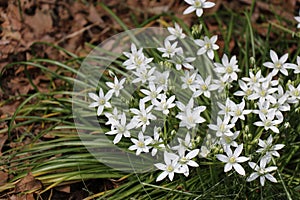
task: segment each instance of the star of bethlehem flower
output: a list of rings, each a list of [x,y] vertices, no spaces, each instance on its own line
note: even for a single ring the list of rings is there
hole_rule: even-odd
[[[179,158],[178,162],[180,166],[179,167],[179,171],[183,173],[186,177],[189,175],[189,166],[194,167],[199,167],[199,166],[195,161],[191,160],[196,157],[199,153],[199,149],[195,149],[191,151],[186,154],[186,149],[184,148],[180,148],[178,152]]]
[[[251,162],[248,163],[250,167],[256,172],[251,173],[249,177],[247,179],[248,182],[250,182],[258,178],[258,177],[260,178],[260,182],[261,186],[264,186],[265,184],[265,180],[267,179],[272,182],[277,183],[277,181],[275,177],[271,174],[269,173],[278,169],[276,168],[278,167],[274,166],[266,167],[267,163],[267,160],[263,158],[260,160],[259,167],[257,163]]]
[[[167,91],[168,89],[168,83],[170,71],[166,70],[167,71],[160,72],[156,70],[154,72],[154,76],[155,78],[153,82],[157,85],[163,88],[164,91]]]
[[[232,136],[228,136],[224,134],[220,137],[220,143],[224,148],[225,149],[231,147],[231,146],[236,147],[238,146],[238,144],[235,140],[239,135],[240,131],[235,131],[237,132],[234,132]]]
[[[299,83],[297,87],[292,86],[294,85],[289,84],[288,87],[289,88],[288,92],[289,96],[288,101],[290,103],[298,103],[300,99],[300,85]]]
[[[271,95],[279,89],[271,87],[271,82],[267,81],[264,81],[260,86],[259,88],[255,87],[254,90],[253,94],[249,95],[248,98],[250,100],[254,100],[258,99],[263,102],[264,101],[269,100],[270,102],[275,104],[276,102],[276,98]]]
[[[223,81],[228,81],[230,82],[234,80],[235,82],[238,78],[237,72],[239,72],[240,71],[237,64],[238,62],[236,58],[236,56],[234,56],[229,60],[227,55],[225,53],[222,58],[222,64],[220,63],[215,63],[213,64],[217,67],[213,70],[221,76]]]
[[[231,111],[229,113],[230,116],[232,117],[231,122],[232,123],[234,124],[238,119],[245,120],[245,115],[247,115],[251,113],[253,111],[245,109],[245,103],[244,98],[240,104],[235,104],[234,102],[231,106]]]
[[[261,71],[260,69],[255,75],[254,73],[250,71],[249,74],[250,77],[244,77],[241,79],[247,83],[247,84],[251,89],[260,87],[261,83],[264,82],[265,78],[262,76]]]
[[[165,39],[164,44],[164,48],[157,48],[159,51],[163,53],[162,56],[163,57],[172,58],[175,54],[179,52],[183,53],[183,51],[181,47],[176,48],[178,47],[177,46],[178,42],[177,41],[172,44],[171,44],[169,40]]]
[[[300,28],[300,8],[299,11],[299,16],[296,16],[294,17],[295,19],[298,23],[297,28]]]
[[[179,168],[180,166],[179,162],[178,164],[179,156],[177,155],[172,153],[168,153],[166,150],[164,153],[164,162],[166,163],[158,163],[153,165],[160,170],[164,171],[158,176],[156,180],[157,182],[162,180],[168,176],[168,178],[172,181],[174,177],[175,173],[182,173]]]
[[[281,149],[286,145],[282,144],[277,144],[273,145],[273,138],[271,134],[267,139],[268,140],[263,140],[259,139],[258,145],[262,148],[260,148],[255,152],[261,153],[265,156],[262,157],[265,158],[267,162],[270,162],[273,156],[278,157],[280,157],[280,155],[277,151]]]
[[[270,55],[272,62],[267,62],[263,63],[264,66],[270,68],[274,70],[271,72],[272,76],[276,76],[277,75],[279,71],[286,76],[288,76],[288,73],[287,68],[289,64],[287,63],[286,62],[288,58],[288,54],[287,53],[282,56],[283,57],[278,58],[278,56],[276,52],[272,50],[270,50]]]
[[[175,146],[172,147],[172,151],[173,150],[179,151],[179,149],[184,149],[188,150],[193,148],[192,147],[191,137],[189,133],[190,132],[187,132],[185,137],[184,140],[182,138],[178,138],[178,141],[179,145]]]
[[[210,152],[210,150],[205,146],[201,146],[199,156],[203,158],[206,158]]]
[[[199,115],[207,108],[204,106],[199,106],[195,108],[188,108],[190,107],[185,108],[184,112],[181,112],[176,115],[176,118],[180,119],[179,127],[185,127],[189,129],[196,127],[197,124],[205,122],[206,120],[202,117]],[[181,103],[176,102],[177,105]],[[181,106],[180,105],[179,110]]]
[[[215,35],[210,38],[206,36],[205,35],[204,40],[198,39],[194,40],[195,44],[199,46],[200,46],[200,48],[197,52],[197,55],[201,55],[205,53],[206,53],[211,60],[214,58],[214,50],[218,50],[219,48],[220,47],[216,44],[215,44],[219,36]]]
[[[142,131],[145,132],[146,128],[150,123],[150,120],[156,120],[156,118],[151,112],[153,105],[151,105],[146,108],[145,107],[145,102],[141,100],[139,102],[139,109],[134,108],[130,108],[130,111],[136,115],[132,117],[131,123],[136,124],[136,128],[141,127],[142,127]]]
[[[109,91],[115,94],[116,97],[118,97],[120,93],[120,89],[121,91],[124,87],[123,85],[125,82],[126,78],[124,78],[119,81],[117,77],[115,75],[114,79],[114,83],[110,82],[106,82],[106,85],[110,88],[112,88]]]
[[[165,39],[171,41],[173,40],[176,40],[177,38],[180,39],[184,39],[186,36],[183,32],[182,28],[175,22],[174,25],[176,27],[172,28],[174,27],[168,27],[167,29],[171,35],[170,35]]]
[[[251,95],[252,95],[254,91],[252,87],[248,86],[244,81],[240,80],[238,80],[239,86],[239,87],[241,90],[234,92],[234,95],[237,96],[242,96],[246,98],[247,98]]]
[[[104,95],[102,88],[100,88],[98,97],[96,94],[92,93],[88,93],[89,97],[95,101],[88,106],[91,107],[98,107],[97,110],[97,115],[100,116],[105,108],[110,108],[112,107],[109,101],[111,98],[113,93],[112,92],[108,92]]]
[[[124,55],[128,58],[127,60],[123,62],[123,64],[126,68],[127,70],[131,70],[143,68],[150,68],[150,66],[148,64],[152,62],[153,58],[147,58],[143,53],[143,48],[142,48],[138,50],[137,49],[135,45],[135,44],[132,43],[131,46],[131,51],[132,53],[127,52],[123,52]]]
[[[114,144],[116,144],[121,140],[123,136],[126,137],[130,137],[130,130],[134,128],[134,124],[131,123],[127,124],[126,123],[126,116],[124,112],[121,116],[120,120],[115,120],[112,125],[111,128],[112,130],[108,132],[107,132],[104,134],[111,135],[116,135],[113,141]]]
[[[199,17],[201,17],[203,13],[203,9],[206,8],[212,8],[215,4],[215,3],[204,0],[185,0],[186,3],[190,5],[189,7],[184,10],[183,14],[189,14],[195,11],[196,11],[196,15]]]
[[[297,64],[291,64],[287,67],[290,69],[293,69],[294,70],[294,74],[299,74],[300,72],[300,56],[297,56]]]
[[[140,82],[145,83],[148,81],[150,82],[154,80],[155,80],[155,76],[152,74],[154,73],[156,68],[154,67],[148,70],[147,68],[141,68],[136,71],[133,71],[133,73],[137,78],[136,77],[133,81],[132,79],[132,83],[136,83]]]
[[[162,95],[161,92],[163,91],[163,87],[161,86],[156,87],[154,83],[155,82],[150,82],[149,85],[149,90],[145,89],[141,89],[140,91],[144,94],[146,95],[142,100],[145,102],[151,101],[153,105],[153,101],[158,98]]]
[[[116,107],[114,107],[112,112],[105,112],[104,114],[108,120],[107,121],[105,124],[106,125],[111,125],[115,124],[115,122],[121,119],[122,115],[122,113],[121,115]]]
[[[281,120],[275,119],[276,114],[275,110],[273,110],[269,112],[268,113],[266,116],[264,115],[259,116],[261,117],[261,121],[254,122],[253,124],[257,126],[263,126],[265,130],[271,129],[273,132],[278,133],[279,133],[279,129],[275,126],[281,123]]]
[[[217,104],[220,109],[220,112],[219,110],[218,115],[222,115],[229,116],[229,113],[232,112],[232,107],[236,104],[231,100],[229,99],[231,98],[226,98],[225,105],[221,104],[223,103],[217,102]]]
[[[224,172],[227,172],[233,169],[231,168],[233,167],[235,171],[239,173],[240,175],[245,176],[245,172],[244,168],[238,163],[242,163],[245,162],[249,160],[250,159],[244,156],[240,156],[241,153],[243,149],[243,144],[241,144],[232,152],[231,148],[226,148],[225,151],[227,155],[219,154],[216,155],[217,159],[221,161],[222,162],[226,163],[224,167]]]
[[[180,77],[182,81],[183,82],[181,86],[183,90],[184,89],[188,88],[192,91],[195,92],[198,86],[196,82],[197,71],[190,71],[186,70],[184,76],[182,76]]]
[[[154,156],[157,154],[158,150],[164,150],[165,148],[164,143],[163,145],[163,140],[160,136],[159,132],[161,132],[161,128],[155,126],[154,129],[153,139],[151,144],[152,146],[152,148],[151,155]]]
[[[175,95],[172,96],[168,98],[167,97],[165,94],[161,94],[163,95],[160,95],[159,100],[155,99],[153,100],[153,104],[155,107],[154,109],[159,111],[163,111],[161,112],[165,115],[168,115],[169,113],[169,109],[173,108],[177,104],[173,103],[175,99]]]
[[[148,153],[150,148],[152,147],[148,146],[152,142],[152,138],[148,136],[144,136],[143,132],[139,132],[138,136],[138,140],[134,138],[131,138],[131,141],[135,144],[131,146],[130,145],[129,150],[134,151],[136,150],[136,155],[140,155],[143,152]]]
[[[216,136],[219,137],[223,136],[224,135],[228,136],[232,136],[234,135],[230,129],[234,127],[236,125],[234,124],[229,124],[230,120],[230,117],[225,115],[223,121],[218,115],[217,120],[217,124],[210,124],[208,125],[209,129],[216,131]]]
[[[196,79],[196,84],[197,90],[194,92],[193,97],[195,98],[203,94],[204,94],[205,97],[210,98],[211,94],[210,92],[216,90],[217,88],[217,86],[216,85],[211,83],[211,76],[209,75],[204,81],[200,74],[197,74]]]
[[[187,69],[194,69],[194,65],[193,67],[190,63],[196,60],[196,58],[194,57],[185,57],[184,55],[180,54],[177,53],[176,55],[171,58],[173,59],[168,61],[172,63],[175,65],[176,70],[182,70],[183,67]]]
[[[270,112],[275,112],[276,110],[275,108],[271,108],[271,106],[270,101],[266,100],[267,101],[260,101],[255,104],[257,105],[258,109],[254,110],[253,109],[253,113],[258,114],[260,119],[263,120],[265,119]]]

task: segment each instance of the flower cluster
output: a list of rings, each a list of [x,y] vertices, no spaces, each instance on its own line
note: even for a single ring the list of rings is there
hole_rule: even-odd
[[[175,27],[167,28],[170,34],[156,51],[159,55],[161,62],[157,62],[155,58],[148,56],[143,49],[132,43],[130,52],[124,52],[125,59],[123,65],[128,75],[120,79],[118,76],[114,76],[112,82],[106,82],[107,88],[99,88],[99,94],[89,93],[89,97],[95,101],[90,103],[90,107],[97,107],[97,116],[104,115],[107,120],[105,124],[110,126],[111,130],[105,133],[114,136],[113,143],[118,144],[124,137],[133,143],[127,148],[138,155],[151,152],[151,156],[163,156],[164,162],[153,165],[161,171],[156,180],[160,181],[167,177],[172,181],[176,172],[188,177],[192,167],[199,167],[197,160],[204,159],[224,162],[224,173],[234,169],[239,175],[246,176],[245,161],[249,165],[248,169],[252,170],[246,180],[253,181],[259,177],[263,187],[266,179],[272,182],[277,182],[274,173],[277,169],[273,160],[281,156],[277,151],[283,148],[284,144],[273,144],[274,139],[280,131],[280,126],[284,121],[284,112],[290,111],[292,106],[299,103],[300,97],[300,84],[296,85],[291,82],[284,84],[278,80],[292,73],[300,74],[300,57],[297,57],[297,64],[288,62],[288,53],[279,57],[274,50],[270,50],[270,60],[262,64],[262,69],[256,67],[250,71],[247,77],[238,77],[240,71],[237,57],[224,54],[220,62],[214,61],[215,51],[220,48],[216,43],[218,39],[217,35],[210,37],[204,36],[200,39],[193,40],[197,50],[194,54],[181,47],[181,42],[186,36],[180,26],[175,23]],[[137,93],[130,103],[131,108],[122,110],[113,104],[112,99],[121,95],[129,93],[124,85],[128,83],[138,85]],[[200,17],[203,13],[203,8],[211,8],[215,4],[204,0],[184,0],[190,5],[183,14],[194,12]],[[213,67],[213,75],[201,72],[196,57],[206,54]],[[217,100],[216,104],[219,109],[215,118],[209,116],[210,112],[207,104],[216,93],[225,92],[225,97]],[[242,137],[247,133],[244,123],[257,128],[259,132],[253,141],[243,141]],[[184,132],[175,143],[171,142],[179,129]],[[177,93],[173,92],[175,87],[182,92]],[[247,147],[247,154],[243,156],[242,152]],[[178,72],[174,79],[174,71]],[[251,121],[248,116],[255,120]],[[257,150],[252,148],[258,146]]]

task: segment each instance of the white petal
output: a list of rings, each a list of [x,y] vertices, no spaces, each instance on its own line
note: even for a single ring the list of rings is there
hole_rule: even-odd
[[[113,142],[115,144],[116,144],[121,140],[122,136],[122,134],[117,134],[114,139]]]
[[[218,160],[221,160],[219,161],[227,163],[228,161],[228,157],[222,154],[217,154],[216,156]]]
[[[260,183],[263,187],[264,186],[265,180],[265,176],[260,176]]]
[[[258,177],[259,177],[258,173],[255,172],[251,174],[247,179],[248,182],[250,182],[254,180]]]
[[[156,182],[160,181],[165,178],[168,174],[165,170],[164,172],[163,172],[157,177]]]
[[[233,165],[234,169],[241,175],[245,176],[245,170],[244,169],[240,164],[236,163],[234,164]]]
[[[265,176],[268,180],[272,182],[277,183],[277,181],[275,177],[270,174],[266,174]]]
[[[189,14],[196,10],[193,6],[192,6],[188,7],[188,8],[184,10],[183,14]]]
[[[230,163],[226,163],[224,167],[224,172],[227,172],[231,170],[232,168],[232,164]]]

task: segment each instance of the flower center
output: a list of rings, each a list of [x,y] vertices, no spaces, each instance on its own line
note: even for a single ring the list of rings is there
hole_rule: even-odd
[[[190,77],[187,81],[187,84],[190,85],[194,82],[193,81]]]
[[[225,124],[222,123],[220,126],[220,130],[221,132],[225,132],[226,130]]]
[[[148,120],[146,116],[141,116],[140,118],[141,122],[144,122],[142,123],[146,124]]]
[[[197,8],[201,8],[202,6],[202,5],[201,1],[197,0],[196,0],[194,4],[195,7]]]
[[[137,146],[140,148],[144,148],[145,147],[145,143],[142,141],[138,141]]]
[[[280,69],[282,66],[283,65],[279,62],[277,62],[273,65],[275,65],[275,68]]]
[[[99,103],[100,105],[104,105],[106,101],[104,100],[106,99],[103,98],[99,99]]]
[[[206,49],[211,49],[211,44],[210,43],[206,43],[205,46]]]
[[[201,89],[204,91],[208,90],[208,89],[207,85],[203,84],[202,86],[201,84]]]
[[[261,175],[265,174],[265,170],[261,168],[258,170],[259,175],[260,174]]]
[[[300,92],[297,90],[295,90],[291,93],[295,96],[298,97],[300,94]]]
[[[150,97],[153,99],[157,97],[157,92],[156,91],[152,91],[150,94]]]
[[[266,127],[270,127],[272,125],[271,120],[266,120],[265,125]]]
[[[229,158],[229,162],[232,163],[236,163],[236,158],[233,156]]]
[[[188,159],[186,157],[182,157],[180,160],[180,163],[183,164],[187,163]]]
[[[166,171],[169,172],[173,172],[174,170],[173,166],[172,165],[168,165],[166,168]]]
[[[231,139],[229,136],[224,136],[224,139],[227,144],[231,143],[232,140]]]
[[[240,116],[242,113],[240,109],[237,109],[235,112],[236,116]]]
[[[230,74],[231,72],[232,74],[233,70],[232,66],[228,66],[226,69],[226,72]]]

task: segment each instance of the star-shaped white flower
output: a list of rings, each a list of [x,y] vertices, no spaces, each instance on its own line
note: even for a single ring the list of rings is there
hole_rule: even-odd
[[[180,157],[172,153],[168,153],[166,150],[164,153],[164,158],[165,164],[161,163],[154,164],[154,166],[163,171],[157,178],[156,180],[157,182],[162,180],[168,176],[168,178],[172,181],[174,177],[175,173],[181,173],[179,170],[180,165],[178,162],[179,158]]]
[[[124,78],[119,81],[117,77],[115,75],[114,79],[114,83],[110,82],[106,82],[106,85],[110,88],[112,89],[108,90],[115,94],[116,97],[118,97],[120,92],[120,90],[124,88],[123,85],[125,82],[126,78]]]
[[[263,63],[263,65],[274,70],[271,72],[272,76],[276,76],[279,71],[286,76],[288,76],[288,73],[287,68],[289,64],[287,63],[286,62],[288,58],[288,53],[284,54],[282,57],[278,58],[278,56],[276,52],[272,50],[270,50],[270,55],[272,62],[267,62]]]
[[[240,71],[237,64],[238,62],[236,58],[236,56],[234,56],[229,60],[227,55],[225,53],[222,58],[222,64],[220,63],[214,63],[216,67],[214,70],[214,71],[222,76],[222,80],[224,81],[228,81],[230,82],[234,80],[237,80],[238,78],[237,72],[239,72]]]
[[[217,124],[210,124],[208,125],[209,129],[216,131],[216,136],[219,137],[223,136],[224,135],[228,136],[232,136],[234,135],[230,129],[234,127],[236,125],[234,124],[229,124],[230,120],[230,117],[225,115],[223,121],[218,115],[217,120]]]
[[[152,138],[148,136],[144,136],[143,133],[144,132],[139,132],[138,136],[138,140],[134,138],[131,138],[131,141],[135,144],[131,146],[130,145],[129,150],[135,151],[133,150],[136,150],[136,155],[140,155],[143,152],[148,153],[150,148],[152,148],[147,145],[151,144],[152,140]]]
[[[267,161],[265,160],[267,159],[262,158],[259,165],[253,162],[250,162],[248,163],[250,167],[256,171],[257,172],[253,172],[247,179],[248,182],[250,182],[254,180],[259,177],[260,179],[260,183],[263,187],[265,183],[265,179],[267,179],[272,182],[277,183],[277,181],[274,176],[269,173],[278,169],[277,168],[276,166],[271,166],[266,168]]]
[[[254,122],[253,124],[257,126],[263,126],[265,130],[271,129],[273,132],[278,133],[279,133],[279,129],[275,126],[281,123],[281,120],[275,119],[276,114],[275,110],[273,110],[269,112],[268,113],[266,116],[264,115],[259,116],[262,117],[261,120],[261,121]]]
[[[156,48],[161,52],[163,52],[162,57],[172,58],[176,53],[181,52],[182,52],[182,48],[180,47],[176,48],[178,43],[179,42],[174,42],[172,45],[169,40],[166,39],[164,42],[164,48],[158,47],[160,48]]]
[[[186,0],[184,1],[190,5],[187,9],[184,9],[186,10],[182,13],[184,14],[188,14],[193,12],[196,11],[196,15],[199,17],[201,17],[203,13],[203,8],[210,8],[214,6],[215,4],[215,3],[204,0]]]
[[[93,99],[95,102],[92,103],[88,106],[91,107],[98,107],[97,110],[97,115],[100,116],[105,108],[110,108],[112,107],[109,101],[112,96],[113,93],[112,92],[108,92],[104,95],[102,88],[100,88],[98,97],[96,94],[92,93],[88,93],[89,97]]]
[[[179,155],[179,159],[178,161],[180,165],[179,170],[180,171],[182,171],[186,177],[189,175],[189,167],[187,166],[195,167],[199,167],[199,166],[195,161],[191,160],[199,154],[199,149],[195,149],[189,152],[185,155],[186,150],[185,148],[181,148],[178,153]]]
[[[267,139],[266,141],[264,140],[259,139],[258,145],[262,148],[259,148],[256,152],[265,154],[264,155],[264,158],[269,162],[271,160],[272,156],[279,157],[280,157],[280,155],[277,151],[281,149],[286,145],[282,144],[277,144],[273,145],[273,138],[271,134]]]
[[[293,69],[295,74],[299,74],[300,72],[300,56],[297,56],[297,64],[291,64],[287,67],[290,69]],[[299,17],[300,19],[300,16]]]
[[[173,27],[169,27],[167,28],[171,35],[170,35],[165,39],[171,41],[177,39],[177,38],[180,39],[184,39],[186,36],[183,32],[181,27],[176,23],[173,25],[175,25],[174,29]]]
[[[210,38],[206,36],[205,35],[204,40],[198,39],[194,40],[195,44],[199,46],[200,46],[200,48],[197,52],[197,55],[201,55],[205,53],[207,53],[208,57],[211,59],[215,58],[214,57],[214,50],[218,50],[219,48],[220,47],[216,44],[215,44],[219,36],[215,35]]]
[[[248,158],[240,155],[243,149],[243,144],[240,144],[235,150],[233,154],[231,148],[226,148],[225,153],[226,151],[227,156],[222,154],[218,154],[216,155],[217,159],[225,163],[226,163],[224,167],[224,172],[227,172],[231,170],[232,168],[232,167],[241,175],[245,176],[245,172],[244,168],[238,163],[240,163],[244,162],[250,159]]]
[[[173,103],[175,99],[175,95],[174,95],[169,98],[164,94],[162,94],[161,96],[160,94],[159,100],[155,99],[153,100],[153,104],[155,107],[154,109],[159,111],[163,111],[161,112],[165,115],[168,115],[169,111],[169,109],[173,108],[173,107],[177,104]]]

